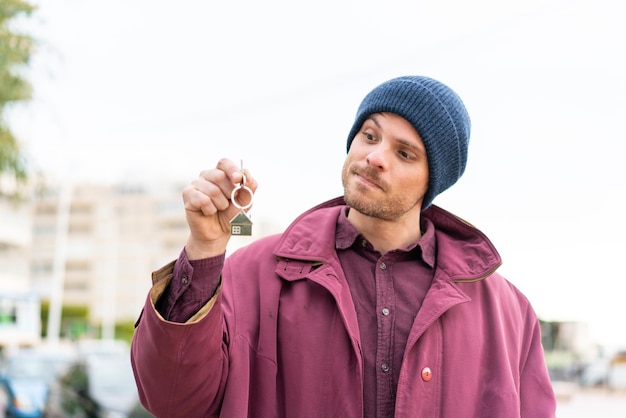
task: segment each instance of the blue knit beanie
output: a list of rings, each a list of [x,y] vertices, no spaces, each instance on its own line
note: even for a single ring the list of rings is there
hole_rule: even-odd
[[[420,136],[426,148],[429,170],[429,180],[428,189],[424,198],[422,209],[426,209],[436,196],[454,184],[462,175],[466,166],[471,123],[466,108],[456,93],[441,82],[422,76],[403,76],[384,82],[369,93],[359,106],[355,121],[348,137],[347,146],[348,151],[352,141],[369,115],[384,112],[394,113],[404,118],[413,126]]]

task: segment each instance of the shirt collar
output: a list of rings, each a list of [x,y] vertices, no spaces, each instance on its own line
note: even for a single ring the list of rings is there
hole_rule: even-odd
[[[418,240],[407,247],[393,251],[408,253],[413,253],[421,257],[422,260],[432,268],[435,267],[436,253],[436,246],[435,227],[431,220],[421,217],[422,236]],[[337,221],[336,240],[335,246],[339,250],[344,250],[350,248],[358,242],[365,242],[365,239],[355,227],[351,224],[347,218],[349,207],[346,206],[340,213]]]

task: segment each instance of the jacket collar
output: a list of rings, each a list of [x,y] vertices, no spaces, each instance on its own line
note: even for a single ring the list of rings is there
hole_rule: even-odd
[[[463,282],[481,280],[495,271],[501,264],[500,256],[490,240],[480,231],[469,223],[437,206],[432,205],[421,213],[434,224],[437,243],[437,269],[443,271],[452,281]],[[316,264],[331,264],[338,263],[335,247],[335,238],[337,218],[345,205],[343,197],[338,197],[318,205],[299,216],[283,233],[274,252],[275,256],[286,259],[303,261]]]

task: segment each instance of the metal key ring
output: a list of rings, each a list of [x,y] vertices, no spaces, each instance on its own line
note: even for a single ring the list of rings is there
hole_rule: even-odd
[[[247,209],[251,207],[253,202],[253,193],[251,189],[249,187],[245,186],[245,177],[244,175],[244,180],[242,183],[237,185],[233,190],[231,194],[231,201],[235,207],[236,207],[241,210],[243,210]],[[250,202],[246,205],[241,205],[237,202],[235,198],[235,194],[241,189],[246,190],[250,195]]]

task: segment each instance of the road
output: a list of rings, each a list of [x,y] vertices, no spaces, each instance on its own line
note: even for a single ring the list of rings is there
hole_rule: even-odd
[[[612,391],[597,389],[583,389],[571,387],[566,390],[557,390],[558,397],[557,418],[626,418],[626,392],[622,391]]]

